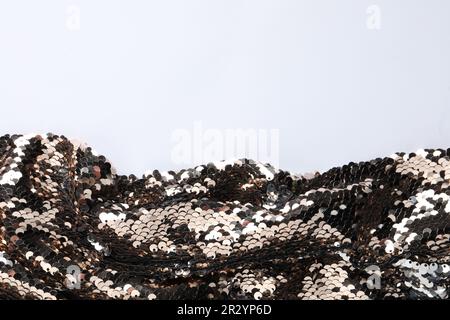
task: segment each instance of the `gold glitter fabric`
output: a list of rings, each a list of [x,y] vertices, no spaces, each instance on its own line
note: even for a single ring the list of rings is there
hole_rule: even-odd
[[[176,172],[160,172],[156,170],[142,177],[118,175],[107,159],[84,145],[76,144],[63,136],[49,134],[45,136],[6,135],[0,138],[0,299],[23,299],[444,299],[448,297],[449,279],[450,150],[420,150],[414,154],[399,153],[365,162],[347,164],[320,174],[296,175],[250,160],[211,163]]]

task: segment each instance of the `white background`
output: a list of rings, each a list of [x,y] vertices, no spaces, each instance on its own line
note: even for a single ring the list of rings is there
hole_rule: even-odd
[[[181,128],[191,129],[195,121],[201,121],[206,128],[280,129],[279,167],[297,172],[325,169],[351,161],[365,160],[399,151],[413,151],[420,147],[450,147],[450,29],[450,2],[445,0],[366,1],[362,0],[252,0],[128,1],[108,0],[27,0],[0,0],[0,106],[1,134],[10,133],[50,132],[84,140],[111,160],[121,173],[141,174],[147,169],[170,169],[178,167],[171,162],[172,132]],[[367,27],[367,7],[377,5],[381,12],[380,29],[373,30]],[[80,9],[79,31],[68,28],[67,23],[73,7]]]

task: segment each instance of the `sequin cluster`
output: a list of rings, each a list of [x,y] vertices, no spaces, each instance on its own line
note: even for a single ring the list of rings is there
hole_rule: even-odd
[[[337,167],[321,174],[296,175],[247,159],[207,164],[176,172],[149,171],[141,177],[119,175],[108,160],[85,145],[77,144],[63,136],[49,135],[6,135],[0,138],[0,298],[25,299],[399,299],[448,298],[449,279],[450,150],[420,150],[412,154],[397,153],[389,157]]]

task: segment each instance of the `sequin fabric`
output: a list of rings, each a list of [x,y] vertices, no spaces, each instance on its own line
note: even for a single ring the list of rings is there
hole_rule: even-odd
[[[450,150],[421,150],[415,153],[399,153],[365,162],[347,164],[320,174],[296,175],[249,160],[212,163],[177,172],[149,172],[142,177],[118,175],[108,160],[84,145],[74,143],[63,136],[49,135],[6,135],[0,138],[0,299],[11,299],[441,299],[448,298],[449,278]]]

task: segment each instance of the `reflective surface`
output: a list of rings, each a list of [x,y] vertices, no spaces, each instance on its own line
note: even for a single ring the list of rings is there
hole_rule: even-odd
[[[322,299],[447,298],[450,269],[448,222],[450,210],[449,196],[450,152],[445,150],[423,150],[410,154],[400,153],[366,162],[348,164],[321,174],[296,176],[250,160],[240,160],[228,165],[213,163],[177,172],[154,172],[141,178],[118,175],[106,158],[94,154],[90,148],[76,149],[66,137],[50,135],[44,136],[3,136],[0,141],[0,297],[18,299]]]

